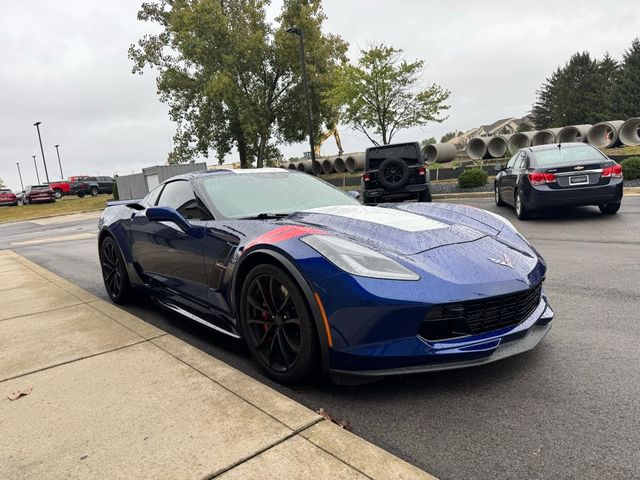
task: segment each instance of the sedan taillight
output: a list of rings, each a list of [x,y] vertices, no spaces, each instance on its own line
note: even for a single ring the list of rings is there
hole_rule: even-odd
[[[616,164],[606,167],[603,168],[601,176],[604,178],[622,178],[623,174],[623,170],[621,165],[617,164]]]
[[[555,173],[548,173],[534,172],[528,174],[529,181],[532,185],[537,186],[550,183],[554,183],[557,181]]]

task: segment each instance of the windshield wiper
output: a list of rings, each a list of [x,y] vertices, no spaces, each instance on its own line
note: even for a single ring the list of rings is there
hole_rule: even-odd
[[[263,212],[265,213],[260,213],[256,215],[245,217],[240,218],[242,219],[273,219],[282,218],[287,216],[291,214],[289,213],[269,213]]]

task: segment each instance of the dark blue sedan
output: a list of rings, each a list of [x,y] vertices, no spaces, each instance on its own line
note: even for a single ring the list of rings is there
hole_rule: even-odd
[[[172,178],[154,189],[143,200],[111,202],[99,221],[99,253],[106,290],[114,303],[125,303],[143,291],[166,308],[234,338],[243,338],[256,361],[271,377],[281,382],[297,382],[318,372],[328,372],[336,376],[376,376],[450,369],[488,363],[532,349],[548,332],[554,315],[542,290],[546,263],[506,219],[489,212],[463,205],[420,203],[389,204],[383,208],[363,206],[353,197],[309,175],[288,170],[262,169],[258,170],[221,170],[195,173]]]

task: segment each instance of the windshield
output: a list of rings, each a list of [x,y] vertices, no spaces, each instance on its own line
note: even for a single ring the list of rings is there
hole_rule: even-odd
[[[604,155],[594,148],[586,146],[573,146],[569,147],[563,146],[559,148],[541,150],[535,152],[535,161],[538,166],[547,166],[559,164],[566,164],[581,163],[597,161],[601,161],[605,159]]]
[[[253,217],[263,213],[288,214],[297,211],[335,205],[358,205],[357,200],[324,182],[309,175],[301,173],[290,173],[282,172],[227,174],[220,174],[203,177],[199,180],[200,190],[210,208],[227,218],[234,218]]]

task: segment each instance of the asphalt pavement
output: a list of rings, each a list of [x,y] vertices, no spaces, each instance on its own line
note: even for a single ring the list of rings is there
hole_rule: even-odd
[[[491,199],[468,199],[460,201],[504,215],[527,237],[546,259],[549,267],[545,289],[556,314],[552,330],[535,350],[494,364],[463,370],[390,378],[377,383],[354,387],[334,386],[327,378],[293,390],[267,380],[253,363],[243,344],[166,312],[150,303],[128,307],[133,314],[269,385],[314,410],[323,408],[338,419],[348,420],[356,434],[442,479],[563,479],[640,478],[640,243],[640,196],[626,196],[618,216],[602,216],[596,208],[557,209],[526,222],[518,221],[510,207],[496,208]],[[95,239],[96,215],[40,225],[30,222],[0,226],[0,248],[9,248],[106,300],[100,272]]]

